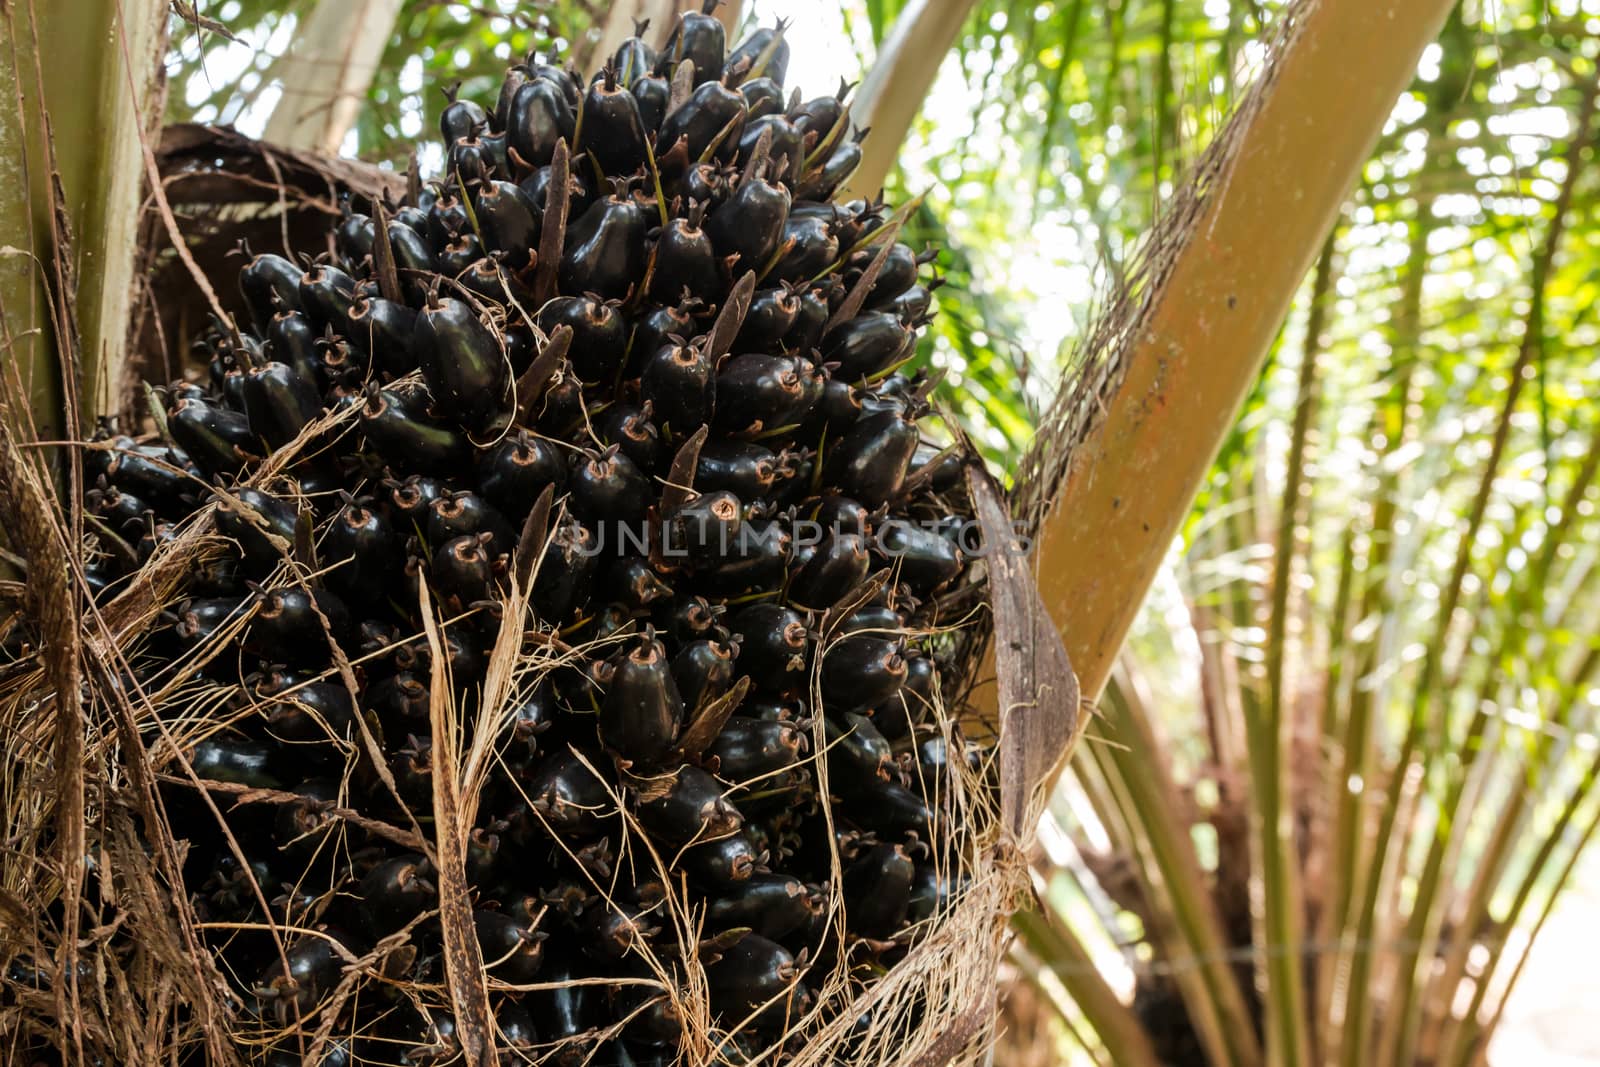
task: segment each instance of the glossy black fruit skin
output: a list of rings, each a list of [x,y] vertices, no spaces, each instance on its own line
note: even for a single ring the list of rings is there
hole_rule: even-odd
[[[700,572],[710,587],[732,595],[745,590],[774,588],[779,582],[792,561],[793,539],[784,522],[779,520],[751,520],[743,523],[736,537],[730,539],[729,548],[716,560],[715,565]]]
[[[775,181],[789,183],[805,161],[803,134],[783,116],[774,114],[750,119],[745,125],[738,148],[737,163],[744,167],[754,156],[758,145],[765,135],[769,144],[768,155],[770,162],[769,176]]]
[[[830,643],[825,652],[822,665],[823,694],[831,707],[841,711],[872,708],[890,699],[903,685],[906,675],[903,641],[864,634],[854,634]]]
[[[640,388],[642,397],[650,403],[660,425],[674,436],[685,436],[710,419],[715,403],[715,383],[711,361],[702,346],[669,344],[660,348],[643,363]]]
[[[541,762],[523,784],[535,815],[534,824],[544,826],[548,832],[567,839],[587,838],[601,831],[614,816],[615,808],[610,785],[597,773],[603,769],[600,761],[590,759],[588,766],[570,752],[556,752]]]
[[[747,833],[741,832],[702,844],[696,844],[682,851],[679,857],[681,867],[694,883],[718,894],[745,882],[765,868],[766,857],[753,843]]]
[[[374,364],[383,372],[391,377],[403,376],[418,367],[411,348],[417,313],[408,306],[381,298],[363,296],[353,304],[348,315],[349,338],[357,347],[370,355]]]
[[[811,645],[811,639],[804,620],[796,611],[773,604],[754,604],[736,614],[729,624],[732,631],[741,637],[740,668],[760,685],[780,691],[798,683],[805,677]]]
[[[749,77],[740,83],[739,89],[746,102],[749,120],[753,121],[764,116],[781,114],[787,105],[781,82],[767,76]]]
[[[605,197],[591,206],[569,227],[558,275],[562,289],[567,292],[592,292],[606,298],[621,298],[643,277],[645,262],[645,242],[650,220],[645,207],[626,194]]]
[[[664,52],[673,67],[687,60],[694,64],[694,84],[698,85],[722,77],[726,44],[725,31],[720,21],[708,13],[690,11],[683,13],[667,42]]]
[[[876,375],[907,354],[907,345],[915,340],[915,336],[893,312],[867,311],[840,325],[826,335],[822,348],[824,360],[840,364],[836,374],[848,381],[854,382]]]
[[[434,253],[426,238],[415,229],[399,221],[391,220],[387,231],[399,278],[410,299],[420,298],[432,276]]]
[[[652,636],[645,636],[611,662],[612,671],[600,713],[600,734],[602,741],[622,759],[641,769],[660,766],[676,740],[686,711],[672,674],[665,647]]]
[[[799,312],[799,298],[786,288],[761,290],[755,295],[735,343],[740,350],[758,350],[777,345],[792,329]]]
[[[537,78],[522,85],[515,93],[507,117],[508,148],[533,167],[542,167],[549,163],[558,142],[564,138],[570,145],[574,132],[574,116],[570,105],[560,85],[545,78]]]
[[[789,589],[789,600],[814,609],[826,610],[861,584],[868,574],[871,562],[866,539],[857,533],[829,533],[812,556],[793,576]]]
[[[741,183],[731,197],[708,220],[706,228],[720,256],[739,256],[734,266],[736,272],[761,271],[779,248],[791,203],[790,193],[785,186],[772,184],[763,179],[753,177]]]
[[[722,785],[708,773],[694,766],[683,766],[671,775],[646,780],[638,789],[640,820],[648,832],[659,841],[677,849],[692,842],[706,842],[737,833],[743,825],[743,819],[737,808],[725,798]]]
[[[361,415],[361,427],[374,449],[395,467],[444,474],[458,470],[467,462],[470,452],[467,441],[447,426],[434,421],[422,413],[416,402],[392,390],[375,390],[367,396]]]
[[[754,31],[729,52],[723,65],[726,70],[732,71],[746,64],[750,65],[743,76],[747,79],[765,78],[780,86],[785,81],[790,55],[790,47],[783,34],[783,26],[776,28],[761,28]],[[741,89],[749,84],[749,80],[741,81]]]
[[[324,412],[314,379],[308,378],[287,364],[273,361],[246,371],[244,387],[245,414],[251,430],[273,448],[284,446],[297,437],[305,426]]]
[[[813,918],[814,898],[809,889],[795,876],[777,873],[758,873],[726,895],[712,900],[708,905],[707,919],[713,928],[749,928],[756,934],[772,940],[780,940],[808,924]]]
[[[474,205],[481,232],[489,250],[504,253],[508,267],[518,271],[527,266],[539,236],[539,217],[541,210],[517,185],[503,181],[488,181],[479,187]]]
[[[503,346],[468,304],[451,297],[441,297],[425,306],[417,316],[413,345],[421,370],[436,405],[458,417],[472,428],[481,428],[504,409],[503,394],[508,368]]]
[[[885,938],[895,933],[905,922],[915,873],[915,864],[902,845],[884,843],[873,847],[849,866],[844,873],[844,894],[852,932],[868,937]]]
[[[906,659],[906,679],[896,694],[872,712],[872,721],[889,741],[896,741],[909,735],[916,726],[932,719],[935,706],[935,685],[937,670],[932,659],[924,656],[917,656]]]
[[[427,523],[427,540],[430,545],[439,546],[457,537],[489,535],[484,547],[491,556],[509,553],[514,546],[514,535],[508,520],[483,498],[468,491],[445,492],[430,505]]]
[[[197,778],[233,783],[254,788],[279,788],[282,783],[272,770],[278,753],[275,746],[221,734],[198,741],[189,755],[189,763]]]
[[[930,840],[933,816],[925,798],[895,782],[875,781],[846,785],[850,802],[850,819],[865,829],[875,832],[882,838],[897,838],[912,834],[922,841]]]
[[[447,145],[458,139],[474,135],[488,123],[489,116],[481,106],[472,100],[452,98],[440,114],[439,125],[442,138]]]
[[[902,521],[889,520],[876,534],[875,545],[885,558],[898,562],[903,583],[920,595],[930,594],[954,580],[963,570],[963,556],[959,548],[949,540],[922,526]]]
[[[797,764],[807,749],[806,736],[794,722],[734,716],[729,718],[721,733],[706,752],[707,757],[716,761],[715,770],[719,777],[731,782],[744,783],[787,770]]]
[[[437,478],[411,473],[403,482],[388,482],[389,496],[388,504],[393,515],[395,527],[405,534],[416,533],[420,535],[424,532],[432,504],[447,492],[445,484]]]
[[[732,947],[723,951],[719,960],[706,968],[712,1007],[728,1026],[753,1015],[755,1027],[767,1030],[777,1029],[800,1012],[809,1001],[809,993],[798,979],[798,969],[793,956],[782,946],[757,934],[749,934]]]
[[[350,631],[350,614],[343,601],[329,590],[308,591],[304,588],[288,588],[265,592],[252,620],[250,643],[261,646],[264,655],[276,662],[321,663],[327,661],[329,637],[341,642]]]
[[[601,301],[588,296],[556,297],[539,309],[538,325],[547,335],[563,324],[574,331],[568,351],[568,358],[582,381],[589,383],[608,382],[622,365],[627,344],[627,329],[626,322],[614,303]]]
[[[559,950],[552,948],[540,983],[544,988],[529,993],[528,1002],[540,1035],[548,1042],[574,1037],[595,1023],[599,986],[575,983],[571,979],[584,976],[574,970],[572,961],[577,955],[576,950],[564,945]],[[573,1049],[579,1062],[584,1056],[580,1046]]]
[[[343,970],[343,959],[337,950],[338,942],[336,938],[312,936],[285,949],[284,958],[272,965],[257,979],[253,988],[264,1014],[273,1013],[283,1020],[293,1020],[310,1013],[320,1001],[336,984]]]
[[[839,785],[847,789],[865,788],[889,782],[893,777],[893,751],[888,741],[866,716],[845,712],[829,716],[826,722],[829,767],[837,777]]]
[[[735,661],[736,649],[717,640],[703,639],[684,646],[672,660],[672,669],[675,681],[687,708],[695,709],[722,695],[733,683],[736,671]]]
[[[303,270],[287,259],[278,255],[268,253],[254,256],[239,273],[239,288],[257,330],[265,332],[279,308],[296,311],[301,308],[299,284]]]
[[[788,356],[748,353],[735,356],[725,362],[718,371],[715,385],[717,401],[715,426],[733,434],[747,436],[801,423],[809,413],[812,400],[808,391],[815,368],[808,360]]]
[[[665,302],[678,300],[685,292],[706,301],[718,301],[725,290],[725,272],[710,237],[703,228],[704,205],[691,199],[687,215],[670,219],[657,236],[655,247],[655,262],[648,292],[653,299]]]
[[[359,890],[363,906],[362,913],[373,935],[379,937],[385,936],[399,929],[426,910],[437,906],[438,898],[431,866],[425,857],[418,854],[405,854],[379,864],[361,879]]]
[[[357,284],[351,276],[338,268],[327,264],[316,264],[300,276],[299,285],[300,303],[307,315],[319,329],[331,329],[342,334],[346,327],[348,312],[357,295]]]
[[[525,925],[511,916],[500,912],[477,909],[472,915],[485,965],[491,975],[504,981],[519,984],[531,983],[537,980],[543,958],[543,943],[548,936]]]
[[[614,71],[607,67],[601,80],[590,86],[584,102],[582,137],[577,151],[592,153],[607,174],[628,174],[644,163],[646,156],[646,133],[637,98],[617,78]]]
[[[670,104],[670,88],[666,79],[653,76],[644,76],[632,82],[630,90],[638,103],[642,123],[645,129],[653,135],[657,135]]]
[[[463,230],[434,251],[434,270],[448,278],[458,278],[483,257],[483,242],[474,234],[468,230]]]
[[[655,495],[651,482],[628,457],[614,447],[599,455],[580,459],[570,478],[573,505],[577,514],[587,521],[606,524],[611,543],[615,545],[618,537],[638,534],[647,509]]]
[[[602,442],[608,445],[615,445],[643,472],[655,471],[667,458],[660,431],[654,419],[654,407],[647,401],[644,409],[623,403],[615,404],[600,416],[596,423],[596,431]]]
[[[433,246],[441,248],[455,240],[459,235],[471,232],[472,224],[466,205],[454,190],[440,195],[429,208],[426,236]]]
[[[908,472],[919,440],[915,425],[893,410],[865,415],[855,423],[829,454],[828,461],[832,481],[848,494],[869,507],[876,507],[889,502],[898,494]]]
[[[637,79],[648,76],[656,66],[659,58],[658,53],[641,36],[647,26],[636,28],[635,35],[625,39],[614,54],[609,65],[619,83],[624,86],[632,86]]]
[[[216,521],[220,533],[237,541],[246,561],[256,573],[272,567],[282,560],[293,544],[300,513],[295,506],[266,492],[248,487],[240,487],[218,498]],[[274,544],[273,537],[282,543]]]
[[[184,396],[167,414],[167,425],[173,439],[208,476],[236,474],[251,457],[263,450],[245,414],[198,398]]]
[[[274,314],[266,330],[268,351],[275,360],[289,365],[301,376],[315,382],[322,382],[321,363],[316,344],[317,334],[307,317],[301,312],[284,308]]]
[[[519,523],[523,521],[546,486],[561,487],[566,481],[567,469],[563,454],[557,446],[544,439],[519,431],[480,455],[478,463],[478,485],[483,495],[510,520]]]
[[[702,446],[695,474],[695,487],[703,492],[726,490],[745,500],[762,499],[771,492],[778,476],[778,458],[770,449],[755,443],[712,439]]]
[[[563,623],[586,604],[589,598],[602,547],[593,531],[577,521],[558,524],[535,574],[531,599],[539,614],[552,622]]]
[[[724,158],[732,158],[738,144],[746,114],[745,99],[736,91],[728,88],[717,81],[711,80],[698,85],[684,104],[666,116],[661,125],[656,147],[658,157],[666,154],[681,138],[685,138],[688,157],[692,160],[699,160],[718,137],[723,137],[717,154]]]
[[[797,195],[810,199],[830,199],[838,189],[854,172],[859,165],[862,157],[862,150],[858,141],[849,141],[839,146],[822,166],[803,181],[796,190]]]

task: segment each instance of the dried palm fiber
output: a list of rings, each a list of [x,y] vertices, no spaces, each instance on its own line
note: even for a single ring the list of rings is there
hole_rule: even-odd
[[[931,383],[897,373],[929,304],[918,257],[894,242],[899,217],[879,203],[826,204],[855,148],[838,98],[784,105],[771,91],[787,48],[769,31],[723,57],[702,15],[687,14],[663,53],[631,40],[592,87],[535,58],[511,72],[503,109],[452,101],[441,121],[452,165],[443,183],[384,203],[383,183],[228,141],[229,158],[266,164],[276,213],[252,214],[243,195],[222,211],[167,214],[162,227],[322,236],[315,264],[249,256],[236,301],[220,270],[200,290],[216,319],[197,335],[211,375],[154,393],[141,436],[105,435],[78,451],[91,491],[57,503],[40,471],[4,500],[8,521],[35,516],[15,547],[37,597],[8,632],[4,673],[10,767],[4,901],[25,934],[8,943],[0,1030],[16,1052],[112,1062],[944,1062],[972,1057],[985,1041],[1005,919],[1027,885],[1022,859],[1039,756],[1050,765],[1075,731],[1076,693],[1015,553],[961,554],[963,527],[1008,531],[1002,498],[964,445],[909,447]],[[828,541],[751,560],[693,541],[698,507],[713,519],[783,529],[830,514]],[[1011,713],[1002,725],[963,720],[986,598],[994,599]],[[582,595],[567,587],[588,566],[573,542],[620,518],[672,520],[631,551],[606,555]],[[239,176],[194,165],[169,187],[226,203]],[[165,316],[144,332],[175,369],[174,340],[197,331]],[[672,376],[699,359],[711,365],[720,404]],[[283,181],[291,165],[330,181],[326,197]],[[600,345],[591,331],[620,317],[631,341]],[[341,183],[361,194],[317,232]],[[551,449],[568,461],[505,489]],[[187,129],[168,158],[209,146]],[[6,439],[8,469],[37,461]],[[638,115],[664,92],[664,116]],[[689,249],[668,270],[666,243]],[[721,79],[695,67],[714,54]],[[367,520],[391,530],[361,541]]]

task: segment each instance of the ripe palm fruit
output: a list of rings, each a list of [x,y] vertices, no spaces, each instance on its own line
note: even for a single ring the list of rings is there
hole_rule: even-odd
[[[644,637],[610,663],[610,677],[600,716],[601,739],[623,759],[642,766],[657,765],[676,739],[684,717],[684,703],[672,674],[664,646],[648,632]]]
[[[253,922],[265,914],[242,875],[260,869],[271,912],[298,930],[340,918],[357,959],[387,936],[408,940],[388,976],[418,990],[445,989],[443,899],[463,875],[505,1053],[541,1041],[555,1061],[674,1062],[688,1020],[640,952],[680,974],[698,950],[717,1030],[735,1030],[741,1057],[760,1057],[811,999],[799,975],[815,961],[871,960],[849,979],[866,983],[963,884],[950,862],[959,753],[937,732],[947,640],[947,601],[970,573],[963,455],[925,427],[927,380],[901,370],[934,304],[928,256],[892,242],[894,215],[880,202],[831,197],[860,155],[841,93],[788,104],[783,27],[761,30],[730,48],[710,3],[679,18],[659,54],[640,28],[592,81],[537,55],[511,66],[495,99],[450,98],[438,119],[449,171],[397,206],[349,202],[311,260],[249,255],[237,277],[245,318],[210,322],[191,342],[209,377],[167,387],[163,441],[109,437],[87,453],[90,514],[129,548],[93,560],[94,587],[112,596],[152,552],[182,550],[188,529],[204,544],[194,576],[131,670],[182,678],[184,754],[201,781],[273,791],[273,799],[232,806],[164,781],[162,799],[176,826],[193,827],[183,897]],[[269,1015],[329,1007],[356,1060],[372,1045],[418,1063],[461,1055],[452,1014],[372,987],[335,1002],[328,984],[356,977],[315,938],[288,943],[288,967],[242,937],[221,968]],[[460,870],[439,872],[395,835],[433,831],[441,781],[488,753]],[[705,915],[708,942],[679,945],[677,915]],[[219,814],[248,858],[241,868],[215,824]],[[433,747],[442,722],[460,728],[449,752]]]

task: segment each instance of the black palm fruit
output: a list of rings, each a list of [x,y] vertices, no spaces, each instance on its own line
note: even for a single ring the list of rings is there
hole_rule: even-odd
[[[450,297],[430,297],[417,318],[413,346],[436,406],[462,420],[469,428],[480,429],[502,410],[507,366],[503,344],[466,302]]]
[[[626,323],[615,302],[603,300],[594,295],[557,297],[538,310],[538,325],[547,335],[563,324],[574,331],[567,356],[581,381],[587,383],[601,382],[613,376],[622,365],[628,340]]]
[[[649,19],[635,22],[634,34],[623,41],[612,58],[610,65],[616,79],[624,86],[630,86],[638,79],[649,75],[656,65],[659,57],[657,51],[644,40],[644,36],[650,25]]]
[[[652,403],[647,398],[641,407],[623,403],[614,405],[602,414],[596,425],[596,433],[605,445],[615,445],[642,470],[652,470],[659,466],[664,457],[662,437],[656,422]]]
[[[641,767],[657,765],[667,754],[676,739],[684,717],[684,705],[674,680],[664,646],[651,635],[647,635],[612,661],[610,675],[600,716],[601,739],[623,759]]]
[[[643,364],[640,382],[640,395],[651,404],[658,423],[672,435],[684,436],[711,418],[715,402],[715,382],[712,363],[704,347],[671,341],[655,351]]]
[[[372,382],[361,410],[360,426],[374,450],[395,468],[444,474],[457,469],[470,458],[466,437],[447,425],[433,420],[421,410],[418,401],[391,390],[381,390]]]
[[[666,44],[664,55],[674,67],[686,60],[694,64],[694,83],[698,84],[718,77],[723,73],[726,45],[724,26],[712,14],[721,0],[705,0],[702,12],[687,11],[681,15]]]
[[[627,192],[626,183],[619,180],[613,193],[590,206],[569,228],[566,235],[565,249],[560,262],[560,280],[563,290],[570,292],[593,292],[605,297],[624,297],[642,281],[646,259],[646,234],[649,227],[649,216],[645,207]]]
[[[715,147],[717,157],[731,158],[737,148],[747,112],[744,96],[714,78],[699,84],[684,104],[668,113],[662,122],[656,143],[656,154],[663,157],[682,140],[689,160],[699,161]]]
[[[758,28],[729,52],[724,64],[726,69],[739,71],[744,84],[753,79],[766,78],[779,87],[785,81],[791,50],[784,34],[788,24],[780,20],[774,28]]]
[[[527,265],[536,245],[540,230],[538,221],[541,209],[518,185],[505,181],[486,181],[478,188],[474,202],[475,214],[486,246],[490,251],[503,253],[508,266],[519,270]]]
[[[573,508],[581,518],[598,523],[637,524],[654,499],[654,490],[649,480],[618,446],[612,445],[599,454],[584,458],[577,463],[571,478]]]
[[[653,137],[659,132],[662,122],[670,107],[670,87],[666,78],[647,74],[634,80],[629,87],[638,103],[642,124]]]
[[[590,86],[585,98],[581,134],[576,151],[591,153],[607,174],[629,173],[644,163],[646,154],[646,132],[637,99],[619,77],[618,71],[608,66],[603,70],[601,79]]]
[[[257,329],[264,332],[278,310],[298,311],[302,308],[299,287],[302,270],[289,260],[279,255],[264,253],[251,258],[241,270],[239,277],[239,289]]]
[[[650,296],[656,300],[674,301],[686,293],[704,300],[719,299],[724,289],[723,270],[710,237],[702,228],[707,204],[691,199],[684,215],[670,219],[657,236],[655,247],[655,259],[650,280]]]
[[[834,329],[825,336],[822,346],[823,359],[839,365],[836,375],[853,382],[872,377],[909,353],[906,349],[915,341],[915,335],[893,312],[867,311]]]
[[[889,502],[899,491],[909,470],[918,441],[916,426],[897,411],[884,412],[862,416],[828,455],[833,480],[840,488],[865,504],[876,506]]]
[[[742,181],[727,202],[707,221],[707,230],[719,254],[726,257],[738,255],[734,268],[741,273],[749,270],[762,271],[779,248],[791,203],[791,193],[782,183],[774,184],[761,177],[753,175]]]
[[[525,518],[546,486],[560,487],[565,481],[567,470],[563,454],[554,444],[520,429],[480,455],[478,462],[478,485],[483,496],[511,521],[520,522]]]
[[[522,85],[516,92],[509,107],[506,122],[508,149],[528,166],[541,167],[549,163],[558,143],[564,139],[570,143],[574,135],[575,117],[561,85],[547,78],[537,77]]]
[[[107,434],[85,452],[86,518],[102,551],[84,569],[99,597],[135,586],[146,562],[200,553],[129,667],[143,692],[182,695],[155,710],[210,795],[163,767],[162,803],[189,843],[178,899],[243,930],[204,933],[244,1001],[280,1030],[312,1010],[343,1042],[327,1058],[441,1062],[464,1055],[450,1007],[441,893],[465,892],[503,1057],[532,1049],[556,1063],[672,1064],[688,1054],[683,992],[659,989],[703,962],[719,1053],[784,1062],[784,1026],[812,1001],[804,982],[832,989],[834,964],[850,963],[850,989],[867,989],[961,892],[959,782],[973,782],[971,749],[944,727],[960,717],[950,621],[975,568],[964,452],[923,424],[930,379],[903,368],[933,308],[932,255],[882,241],[894,213],[882,201],[834,199],[861,155],[841,92],[787,100],[784,27],[761,29],[730,48],[710,3],[680,18],[659,54],[641,25],[591,78],[542,55],[512,64],[491,97],[450,96],[438,116],[444,173],[381,205],[352,195],[311,247],[239,262],[240,320],[210,320],[177,343],[204,371],[164,390],[160,441]],[[480,770],[454,871],[435,871],[429,857],[447,767],[463,787]],[[301,1047],[278,1033],[251,1036],[240,1058],[297,1063]],[[681,944],[680,914],[705,921],[701,944]],[[261,923],[282,923],[287,967]],[[219,787],[273,791],[237,803]],[[379,963],[347,968],[387,938]]]

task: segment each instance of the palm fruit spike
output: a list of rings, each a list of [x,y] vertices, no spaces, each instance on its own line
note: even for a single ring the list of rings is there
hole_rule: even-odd
[[[554,1061],[674,1062],[684,1051],[681,999],[626,979],[680,975],[695,952],[705,964],[712,1024],[748,1059],[766,1054],[810,1000],[802,971],[859,958],[850,981],[868,983],[965,884],[950,854],[970,752],[948,730],[947,607],[973,567],[964,455],[924,421],[931,380],[906,366],[938,297],[931,255],[896,242],[887,205],[832,197],[861,156],[847,94],[785,99],[789,46],[782,24],[729,43],[711,0],[675,20],[659,53],[641,25],[591,81],[546,54],[512,63],[497,94],[475,100],[451,90],[437,114],[446,171],[391,203],[346,197],[311,258],[240,251],[241,320],[208,322],[185,341],[206,374],[165,388],[160,442],[108,436],[87,454],[91,514],[118,539],[89,569],[99,597],[129,586],[134,568],[200,529],[206,556],[132,665],[136,673],[183,677],[185,757],[201,781],[276,792],[273,802],[223,806],[221,817],[248,859],[240,866],[197,790],[177,786],[162,795],[176,826],[193,827],[184,896],[228,922],[264,917],[245,876],[259,873],[272,914],[300,930],[339,918],[355,959],[390,937],[407,943],[384,962],[386,978],[422,989],[445,989],[442,899],[463,875],[503,1052],[536,1045]],[[451,1012],[365,989],[340,1000],[326,994],[353,976],[330,940],[296,936],[278,961],[245,943],[216,948],[262,1014],[285,1019],[330,1005],[349,1060],[373,1042],[418,1063],[462,1054]],[[488,755],[459,871],[443,872],[396,834],[432,834],[443,774]],[[675,913],[705,916],[706,942],[680,946]],[[454,752],[434,748],[440,723],[459,730]],[[298,1054],[274,1036],[269,1063]]]

